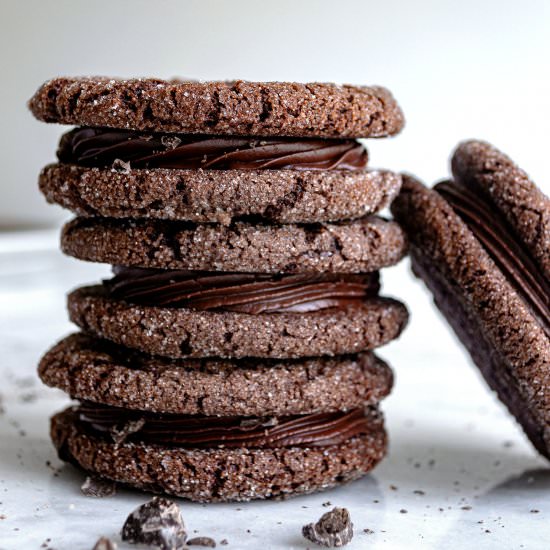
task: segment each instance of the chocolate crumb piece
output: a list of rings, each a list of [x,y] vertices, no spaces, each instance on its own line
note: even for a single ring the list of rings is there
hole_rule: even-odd
[[[38,396],[36,392],[28,392],[20,395],[19,400],[24,403],[29,403],[33,402],[37,400]]]
[[[375,532],[374,530],[367,528],[366,527],[363,531],[367,534],[370,535],[374,534]]]
[[[400,509],[400,513],[403,514],[409,513],[408,512],[408,510],[404,509]]]
[[[197,546],[215,548],[216,546],[215,540],[209,537],[201,536],[197,537],[187,540],[187,545],[190,546]]]
[[[313,523],[303,526],[302,531],[303,536],[310,541],[324,547],[341,547],[347,544],[352,540],[353,534],[353,525],[351,521],[350,515],[347,509],[335,507],[332,511],[323,514],[317,523]]]
[[[81,492],[88,497],[100,498],[112,496],[116,494],[116,483],[110,480],[96,476],[88,476],[81,487]]]
[[[95,545],[94,544],[93,550],[116,550],[117,548],[117,544],[112,541],[108,538],[104,537],[100,537],[102,538],[99,538]]]
[[[220,545],[224,545],[224,546],[229,544],[227,540],[228,539],[223,539],[220,541]]]
[[[465,510],[467,511],[472,510],[472,506],[467,505],[465,506],[460,507],[462,508],[460,509]]]
[[[122,529],[122,540],[132,543],[145,544],[156,547],[162,550],[184,550],[187,536],[178,505],[174,502],[160,497],[154,497],[152,500],[136,508],[128,517]]]
[[[130,173],[131,167],[130,162],[125,162],[122,160],[117,158],[113,161],[112,166],[112,171],[119,172],[126,174]]]
[[[413,493],[417,495],[423,496],[425,495],[425,491],[421,490],[414,490]]]
[[[397,491],[398,489],[398,487],[392,484],[390,486],[389,484],[389,489],[393,491]]]
[[[541,512],[537,509],[531,509],[530,512],[531,513],[535,514]]]
[[[329,501],[327,501],[323,503],[322,504],[323,507],[327,507],[331,506],[331,502]]]

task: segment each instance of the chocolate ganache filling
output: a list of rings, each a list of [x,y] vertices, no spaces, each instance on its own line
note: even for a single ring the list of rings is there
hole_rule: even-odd
[[[177,307],[198,310],[220,310],[253,314],[295,312],[303,313],[358,304],[369,297],[376,296],[379,290],[378,272],[363,274],[258,274],[222,272],[201,272],[182,270],[165,270],[119,267],[113,267],[115,276],[111,279],[104,281],[104,285],[111,297],[136,304],[163,307]]]
[[[521,296],[546,333],[550,338],[550,284],[515,235],[505,220],[485,198],[482,194],[455,182],[441,182],[434,187],[445,199],[466,224],[494,261],[507,279]]]
[[[115,442],[129,441],[185,448],[201,448],[224,447],[228,448],[249,447],[269,448],[295,446],[324,446],[340,444],[356,436],[370,433],[382,427],[382,418],[376,407],[346,411],[266,418],[248,417],[213,417],[170,414],[162,414],[130,410],[87,402],[82,402],[75,412],[78,422],[86,429],[94,433],[112,437]]]
[[[214,169],[239,169],[243,170],[262,169],[324,170],[363,170],[367,164],[367,151],[357,140],[343,139],[249,138],[218,136],[169,134],[145,134],[133,131],[103,128],[93,128],[81,127],[65,133],[60,140],[57,155],[60,162],[92,167],[111,167],[115,161],[129,164],[131,168]]]

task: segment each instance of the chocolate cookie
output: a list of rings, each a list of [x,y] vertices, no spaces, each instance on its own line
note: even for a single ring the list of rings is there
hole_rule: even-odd
[[[314,223],[358,218],[375,212],[389,205],[399,190],[402,177],[389,171],[343,170],[322,171],[270,170],[135,169],[118,171],[107,168],[91,168],[68,164],[53,164],[44,168],[39,179],[40,189],[50,203],[57,203],[81,216],[102,216],[114,218],[152,218],[230,224],[233,219],[250,216],[280,223]]]
[[[83,425],[76,410],[71,408],[52,417],[51,436],[62,459],[70,461],[90,472],[140,489],[157,493],[167,493],[200,502],[229,501],[242,501],[265,498],[282,498],[324,489],[358,478],[371,470],[386,453],[386,438],[381,419],[374,411],[368,414],[367,432],[336,444],[316,446],[301,446],[214,448],[193,449],[131,441],[114,442],[109,436],[96,433]]]
[[[213,416],[259,416],[300,414],[351,409],[378,402],[390,392],[393,378],[391,370],[386,363],[371,353],[333,358],[316,358],[286,361],[243,359],[239,360],[207,359],[172,360],[146,355],[79,332],[67,337],[51,349],[40,362],[39,373],[41,380],[47,385],[61,389],[72,397],[119,407],[164,413],[198,414]]]
[[[480,193],[502,214],[518,238],[527,248],[542,270],[546,278],[550,280],[550,199],[541,192],[522,169],[515,165],[511,159],[488,143],[477,141],[468,141],[461,144],[456,150],[452,158],[452,168],[454,179],[459,183],[471,189],[475,193]]]
[[[177,308],[134,305],[119,299],[112,298],[101,285],[76,289],[68,297],[69,314],[72,321],[85,331],[134,349],[174,358],[197,357],[247,357],[288,358],[354,353],[378,347],[397,337],[406,324],[408,316],[406,308],[399,302],[385,298],[369,298],[357,304],[311,312],[253,314],[223,311],[206,311]]]
[[[253,272],[263,273],[276,272],[297,273],[302,272],[331,272],[342,273],[374,271],[399,261],[406,252],[406,237],[397,223],[372,216],[347,223],[306,225],[267,225],[260,223],[237,222],[229,226],[153,220],[114,220],[107,218],[77,218],[65,225],[62,235],[61,248],[67,254],[83,260],[108,263],[116,265],[170,269]]]
[[[516,417],[535,446],[544,455],[550,458],[550,328],[548,280],[525,251],[529,249],[519,239],[520,232],[515,233],[495,206],[477,186],[446,182],[431,191],[412,178],[405,177],[402,192],[393,204],[392,211],[409,235],[411,242],[411,258],[413,269],[426,283],[433,293],[435,301],[467,349],[489,384]],[[508,189],[501,188],[499,194],[507,198],[510,212],[523,210],[520,202],[513,209],[514,197],[519,195],[517,178],[508,179]],[[458,155],[464,159],[464,148]],[[499,179],[499,185],[505,185],[504,179]],[[455,158],[455,167],[461,163]]]
[[[83,126],[108,127],[146,131],[178,132],[192,134],[216,134],[253,136],[306,136],[336,138],[341,137],[381,137],[399,133],[404,123],[402,112],[391,94],[386,88],[316,83],[305,84],[278,82],[203,82],[167,81],[156,79],[140,79],[118,80],[98,77],[66,78],[61,77],[50,80],[40,87],[28,104],[35,117],[42,121]]]

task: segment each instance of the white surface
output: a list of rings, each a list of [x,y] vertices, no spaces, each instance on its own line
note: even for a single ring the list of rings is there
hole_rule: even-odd
[[[58,208],[47,206],[35,189],[36,176],[44,164],[54,161],[58,137],[66,128],[36,122],[26,108],[26,101],[43,81],[57,75],[176,76],[203,79],[242,79],[350,82],[356,84],[380,84],[391,88],[404,110],[408,125],[396,139],[370,142],[372,165],[410,171],[430,183],[447,175],[447,159],[459,140],[475,137],[492,141],[520,163],[546,191],[550,192],[550,166],[546,149],[550,109],[550,72],[547,67],[550,53],[550,2],[546,0],[462,0],[458,2],[435,0],[337,0],[279,0],[268,2],[247,0],[96,0],[92,2],[69,0],[1,0],[0,5],[0,54],[2,73],[0,92],[0,118],[7,131],[0,132],[0,155],[2,159],[0,225],[50,223],[67,215]]]
[[[384,404],[391,443],[390,456],[367,478],[340,489],[287,501],[203,506],[180,501],[182,513],[190,531],[229,541],[229,549],[304,549],[309,546],[300,534],[302,524],[315,520],[327,510],[321,503],[349,507],[357,534],[348,549],[372,549],[546,549],[550,538],[550,472],[547,462],[537,456],[513,420],[490,393],[433,308],[421,285],[411,280],[406,262],[384,273],[385,291],[405,298],[413,314],[411,325],[401,339],[381,351],[381,355],[390,361],[396,372],[396,388]],[[17,243],[27,251],[17,253],[11,236],[0,239],[0,360],[0,391],[4,413],[0,415],[0,550],[39,548],[43,541],[56,550],[90,549],[101,534],[116,538],[129,511],[149,498],[137,492],[123,491],[112,498],[94,500],[81,495],[79,487],[85,476],[57,459],[47,435],[49,415],[69,402],[64,394],[41,386],[34,372],[41,353],[71,330],[64,308],[64,293],[72,287],[107,275],[105,266],[89,265],[62,257],[54,248],[58,237],[50,233],[40,236],[28,235]],[[39,251],[29,252],[32,242],[40,242]],[[367,527],[375,534],[363,533]]]

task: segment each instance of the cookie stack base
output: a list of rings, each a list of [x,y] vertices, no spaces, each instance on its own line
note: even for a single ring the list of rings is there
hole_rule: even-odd
[[[326,489],[358,478],[370,471],[386,455],[387,439],[381,421],[375,425],[369,434],[353,438],[340,445],[304,448],[296,447],[269,449],[174,449],[151,445],[132,443],[117,444],[103,438],[86,433],[79,426],[73,409],[70,408],[52,417],[51,436],[61,458],[97,475],[146,491],[171,494],[198,502],[239,501],[268,498],[284,498]]]

